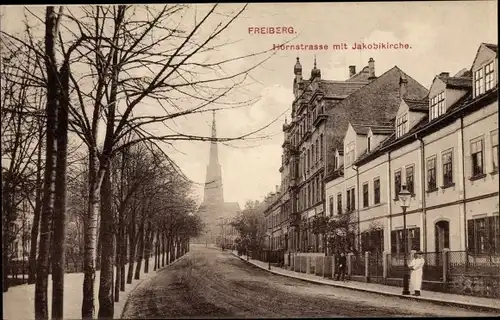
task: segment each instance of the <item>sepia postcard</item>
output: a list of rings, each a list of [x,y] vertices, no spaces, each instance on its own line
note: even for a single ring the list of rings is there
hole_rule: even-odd
[[[386,2],[110,4],[102,5],[5,5],[0,7],[0,86],[1,110],[3,319],[135,319],[208,318],[465,317],[500,316],[500,247],[498,119],[498,6],[496,1],[394,1]]]

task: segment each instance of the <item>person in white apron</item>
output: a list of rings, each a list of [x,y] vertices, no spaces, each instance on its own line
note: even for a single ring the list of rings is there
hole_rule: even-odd
[[[423,275],[423,267],[425,263],[425,261],[423,258],[422,253],[423,252],[419,251],[415,253],[414,257],[410,263],[409,265],[410,271],[411,269],[410,280],[411,288],[415,291],[414,295],[416,296],[420,296],[421,287]]]

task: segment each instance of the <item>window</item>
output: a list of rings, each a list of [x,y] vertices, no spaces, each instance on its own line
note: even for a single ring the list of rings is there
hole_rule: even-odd
[[[396,137],[398,138],[404,135],[407,131],[407,115],[406,113],[402,115],[396,120]]]
[[[446,152],[442,154],[443,176],[443,185],[446,186],[453,184],[453,175],[452,156],[452,152],[451,150]]]
[[[489,64],[485,66],[485,90],[487,91],[493,88],[494,86],[494,75],[493,62],[490,62]]]
[[[316,139],[316,162],[320,161],[319,160],[319,139]]]
[[[354,151],[355,145],[354,147],[354,142],[352,142],[348,144],[346,150],[346,165],[350,165],[354,160]]]
[[[363,207],[368,207],[369,205],[369,189],[368,191],[369,186],[368,183],[364,183],[363,186]]]
[[[379,204],[380,202],[380,180],[381,179],[377,178],[375,179],[374,180],[374,204]]]
[[[472,173],[472,177],[475,177],[483,174],[484,173],[483,168],[483,137],[476,139],[471,142],[471,153]]]
[[[347,212],[348,214],[351,210],[351,190],[347,190],[346,207]]]
[[[487,217],[468,220],[467,227],[468,248],[471,253],[480,254],[500,254],[500,235],[499,216],[490,216],[492,217]]]
[[[371,251],[369,252],[374,252],[376,251],[380,253],[383,252],[383,248],[384,238],[383,230],[374,230],[370,231],[362,232],[361,236],[362,252]]]
[[[407,189],[413,196],[414,194],[414,166],[412,165],[413,166],[406,167],[406,181]]]
[[[333,165],[334,169],[337,169],[338,167],[338,156],[335,154],[333,158]]]
[[[342,214],[342,195],[343,194],[339,193],[337,195],[337,214]]]
[[[352,211],[354,211],[356,206],[355,205],[355,191],[354,193],[355,189],[353,187],[351,190],[351,206],[350,206]]]
[[[334,204],[334,200],[333,196],[330,196],[329,201],[329,215],[332,216],[333,214]]]
[[[478,96],[484,93],[485,92],[484,83],[483,78],[484,80],[484,73],[483,68],[480,68],[480,69],[474,72],[474,95],[477,96]]]
[[[315,146],[313,142],[312,146],[311,153],[312,166],[313,168],[316,162],[315,155],[316,155],[315,150]]]
[[[311,166],[311,149],[308,149],[307,152],[307,170],[308,172]]]
[[[498,172],[498,131],[497,129],[491,132],[491,134],[492,157],[493,171],[494,172]]]
[[[445,95],[444,91],[434,96],[430,101],[430,108],[429,110],[430,120],[432,120],[436,118],[445,113],[445,105],[444,101],[445,99]]]
[[[435,190],[437,186],[436,179],[436,157],[434,156],[427,160],[427,187],[428,191],[430,191]]]
[[[394,176],[395,194],[395,200],[398,200],[399,198],[399,193],[401,190],[401,171],[399,170],[395,172]]]
[[[323,134],[321,134],[320,137],[320,160],[323,159]]]
[[[396,254],[402,254],[405,252],[404,245],[404,230],[395,230],[391,232],[391,253]],[[407,250],[408,254],[411,250],[420,250],[420,228],[416,227],[412,228],[407,228]]]
[[[367,149],[369,153],[371,149],[371,137],[368,137],[367,140]]]

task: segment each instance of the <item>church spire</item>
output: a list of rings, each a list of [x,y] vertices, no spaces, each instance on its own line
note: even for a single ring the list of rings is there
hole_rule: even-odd
[[[213,114],[212,131],[212,140],[210,150],[209,167],[212,163],[215,164],[219,164],[218,155],[218,149],[217,142],[215,139],[217,138],[216,127],[216,119],[215,110],[213,110]]]
[[[213,116],[212,131],[212,138],[216,138],[216,123],[215,110],[213,110]]]
[[[215,207],[220,206],[224,203],[223,196],[223,189],[221,167],[219,163],[218,154],[218,144],[216,140],[217,136],[216,129],[216,119],[215,110],[213,111],[212,134],[212,140],[210,146],[209,162],[207,167],[205,188],[204,193],[204,203],[211,207]]]

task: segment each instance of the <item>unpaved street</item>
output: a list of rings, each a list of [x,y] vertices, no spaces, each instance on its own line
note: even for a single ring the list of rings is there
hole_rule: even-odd
[[[202,247],[193,246],[190,252],[181,260],[163,269],[155,276],[141,283],[131,295],[123,314],[123,318],[204,318],[293,317],[353,317],[376,316],[468,316],[489,315],[457,308],[441,306],[428,303],[360,292],[323,285],[319,285],[275,275],[248,264],[230,253]]]

